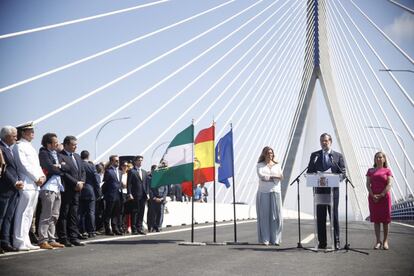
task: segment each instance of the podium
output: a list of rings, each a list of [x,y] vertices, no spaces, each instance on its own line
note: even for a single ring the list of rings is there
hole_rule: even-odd
[[[330,189],[330,193],[322,194],[317,193],[313,192],[314,202],[314,220],[315,228],[314,226],[315,242],[315,249],[318,249],[318,244],[319,242],[318,238],[317,217],[317,205],[326,205],[330,206],[331,213],[330,218],[330,245],[326,248],[330,247],[334,251],[334,239],[333,216],[333,208],[334,202],[333,195],[333,191],[334,190]],[[317,173],[313,174],[307,174],[306,177],[307,186],[315,188],[330,188],[339,187],[340,179],[340,174],[324,173]]]

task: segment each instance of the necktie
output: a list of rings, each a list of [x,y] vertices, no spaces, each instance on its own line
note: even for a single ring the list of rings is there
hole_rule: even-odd
[[[330,163],[329,156],[328,152],[324,152],[323,159],[323,167],[324,171],[328,170],[330,167]]]
[[[142,179],[142,170],[139,168],[138,170],[141,181]]]
[[[72,152],[71,155],[70,153],[73,162],[76,169],[78,170],[78,166],[75,158]]]

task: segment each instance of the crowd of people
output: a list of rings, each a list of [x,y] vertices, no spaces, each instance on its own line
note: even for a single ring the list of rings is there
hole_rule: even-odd
[[[4,126],[0,131],[0,253],[41,249],[51,249],[86,245],[81,241],[102,234],[111,236],[124,234],[143,235],[151,231],[160,232],[163,223],[164,209],[167,196],[178,201],[187,201],[187,197],[182,193],[180,184],[151,188],[151,174],[158,167],[152,164],[150,172],[143,169],[143,156],[137,155],[131,160],[120,160],[119,155],[111,155],[108,162],[95,164],[89,160],[89,152],[84,150],[77,154],[77,139],[73,136],[66,136],[60,144],[56,133],[47,133],[43,135],[39,152],[33,147],[34,131],[33,124],[29,123],[16,127]],[[282,211],[281,181],[283,177],[283,172],[272,148],[266,146],[260,155],[257,166],[259,181],[256,202],[258,241],[266,245],[281,245],[283,222]],[[369,193],[370,220],[374,223],[376,242],[374,248],[389,249],[388,239],[389,225],[391,218],[391,200],[390,193],[392,176],[385,153],[377,152],[374,159],[374,166],[368,170],[366,187]],[[311,153],[307,173],[328,172],[345,175],[345,164],[341,153],[331,150],[332,138],[329,134],[325,133],[320,136],[321,150]],[[340,249],[338,213],[339,189],[333,188],[333,209],[331,214],[330,206],[318,204],[316,212],[318,248],[325,249],[327,245],[326,234],[326,217],[328,211],[332,216],[334,233],[333,240],[335,249]],[[207,203],[208,193],[203,182],[196,187],[194,194],[194,201]],[[314,194],[331,193],[331,188],[315,188]],[[384,236],[382,241],[379,232],[383,223]],[[146,228],[144,230],[144,215],[147,207]]]
[[[177,187],[164,186],[157,188],[151,188],[151,172],[157,168],[154,164],[149,172],[142,168],[143,156],[136,156],[131,160],[123,160],[121,164],[119,155],[111,155],[108,162],[95,164],[89,160],[89,152],[84,150],[77,154],[77,139],[73,136],[66,136],[61,144],[56,134],[48,133],[43,135],[39,152],[33,147],[34,131],[33,124],[29,123],[17,127],[5,126],[0,130],[0,234],[1,246],[0,253],[41,249],[51,249],[85,245],[82,240],[94,237],[98,234],[111,235],[123,235],[129,233],[135,235],[144,235],[148,232],[157,232],[161,231],[167,194],[172,192],[178,201],[183,199],[182,194],[178,195]],[[147,207],[146,230],[144,226],[144,212]]]

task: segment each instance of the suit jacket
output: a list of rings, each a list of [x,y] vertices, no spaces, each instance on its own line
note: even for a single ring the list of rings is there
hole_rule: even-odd
[[[309,161],[307,173],[315,173],[318,171],[324,171],[323,168],[323,152],[324,151],[320,150],[319,151],[313,152],[310,157],[310,161]],[[340,174],[344,174],[345,172],[345,163],[342,154],[338,152],[331,150],[332,160],[330,170],[331,168],[332,173]],[[318,193],[330,193],[330,188],[315,188],[315,192]],[[338,188],[334,188],[334,190],[338,190]]]
[[[64,150],[60,152],[62,161],[65,163],[62,167],[63,174],[62,179],[65,190],[65,194],[71,194],[80,193],[75,191],[76,186],[78,181],[86,181],[86,174],[83,165],[83,163],[79,155],[75,153],[72,153],[76,161],[77,169],[71,156]]]
[[[19,180],[17,165],[13,156],[6,146],[1,140],[0,142],[0,150],[2,151],[4,160],[6,164],[6,169],[2,175],[0,179],[0,193],[2,194],[6,194],[10,196],[17,190],[15,187],[16,182]]]
[[[104,178],[104,183],[102,186],[102,192],[104,196],[104,199],[110,201],[120,200],[121,198],[121,191],[122,187],[121,178],[121,173],[118,169],[111,166],[105,171]],[[119,179],[116,174],[116,173],[118,173]]]
[[[148,198],[149,188],[147,173],[145,170],[141,169],[142,173],[142,180],[137,169],[138,168],[133,167],[128,173],[127,182],[127,193],[132,195],[135,199],[146,199]]]
[[[96,170],[95,166],[92,162],[83,160],[83,166],[85,170],[86,176],[86,181],[84,186],[81,192],[81,194],[80,198],[83,200],[96,200],[96,198],[100,197],[102,193],[100,187],[100,177]]]
[[[43,147],[39,149],[39,157],[40,165],[42,169],[46,176],[46,180],[45,183],[50,179],[52,175],[57,175],[61,176],[64,174],[62,170],[54,165],[56,162],[51,152],[47,149]],[[62,158],[60,154],[57,154],[58,158],[59,164],[63,162]]]

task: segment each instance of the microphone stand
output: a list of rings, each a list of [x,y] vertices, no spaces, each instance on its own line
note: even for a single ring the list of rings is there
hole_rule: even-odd
[[[303,247],[302,243],[301,242],[301,230],[300,207],[300,178],[305,172],[308,168],[307,166],[290,184],[291,185],[293,185],[296,181],[297,185],[297,200],[298,218],[298,240],[297,247],[295,248],[300,248],[306,250],[311,250],[311,249]]]
[[[346,252],[350,251],[357,252],[362,254],[369,255],[369,254],[370,253],[351,248],[349,243],[348,242],[348,184],[350,184],[354,190],[355,187],[346,174],[345,168],[342,169],[333,159],[331,155],[330,156],[331,160],[334,165],[340,170],[345,180],[346,184],[345,189],[346,187],[345,200],[345,246],[338,250],[346,250]]]

